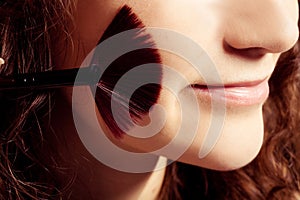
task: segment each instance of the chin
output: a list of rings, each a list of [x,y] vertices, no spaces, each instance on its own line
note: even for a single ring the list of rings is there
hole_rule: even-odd
[[[238,169],[243,167],[250,163],[258,154],[261,148],[263,143],[264,131],[262,113],[261,109],[241,114],[240,115],[236,113],[234,115],[227,114],[224,124],[221,136],[220,137],[213,148],[205,158],[199,159],[198,154],[199,151],[196,150],[197,141],[192,145],[196,148],[190,148],[186,155],[181,157],[180,161],[201,167],[210,169],[215,170],[224,171],[228,171]]]

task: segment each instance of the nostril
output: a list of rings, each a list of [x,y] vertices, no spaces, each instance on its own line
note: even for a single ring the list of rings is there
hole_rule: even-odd
[[[223,41],[223,48],[225,53],[228,54],[234,55],[240,57],[250,59],[258,59],[264,56],[264,55],[269,52],[265,49],[260,47],[255,47],[241,48],[237,48],[232,46],[225,41]]]

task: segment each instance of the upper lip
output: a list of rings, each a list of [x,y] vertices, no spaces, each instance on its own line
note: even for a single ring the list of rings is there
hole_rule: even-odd
[[[258,85],[267,80],[267,78],[265,78],[263,79],[250,81],[232,82],[221,84],[208,84],[196,83],[191,85],[191,87],[198,88],[225,88],[242,87],[252,87]]]

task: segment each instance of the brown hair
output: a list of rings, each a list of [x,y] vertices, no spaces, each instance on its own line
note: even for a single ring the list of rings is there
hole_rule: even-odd
[[[293,49],[281,56],[275,71],[270,81],[270,97],[264,107],[265,129],[265,138],[263,147],[258,157],[251,163],[242,169],[230,172],[217,172],[180,163],[175,163],[168,167],[164,184],[160,195],[161,199],[261,199],[294,199],[300,192],[300,163],[296,156],[300,148],[297,144],[300,134],[300,117],[299,112],[300,100],[299,42]],[[48,127],[47,120],[51,106],[52,91],[14,91],[12,92],[0,92],[0,109],[1,113],[0,136],[0,199],[57,199],[63,196],[64,187],[56,184],[50,168],[43,164],[35,152],[39,151],[43,142],[43,129]],[[1,56],[6,60],[6,64],[0,67],[0,73],[4,75],[18,73],[44,71],[51,70],[53,66],[53,41],[65,41],[72,42],[70,38],[71,29],[65,25],[72,21],[72,10],[75,3],[71,0],[20,0],[16,2],[12,0],[1,2],[0,15],[1,36],[0,40]]]
[[[48,113],[51,108],[51,101],[52,91],[22,91],[0,92],[0,113],[1,111],[0,138],[0,199],[39,199],[43,198],[48,199],[51,197],[56,199],[59,195],[59,190],[56,186],[50,169],[41,162],[37,154],[43,143],[43,130],[48,127],[47,120],[50,116]],[[72,15],[71,13],[74,1],[54,0],[55,1],[43,0],[22,0],[18,1],[9,0],[1,2],[0,13],[0,43],[1,55],[5,60],[7,64],[2,65],[0,69],[1,75],[21,73],[36,72],[51,70],[53,66],[53,52],[51,51],[54,41],[64,41],[70,38],[70,30],[66,28],[67,22],[71,21]]]

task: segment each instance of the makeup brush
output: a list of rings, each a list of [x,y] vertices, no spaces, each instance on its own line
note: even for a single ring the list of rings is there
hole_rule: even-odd
[[[117,137],[121,137],[124,133],[119,126],[121,125],[123,130],[128,130],[133,125],[131,121],[128,117],[126,103],[129,99],[129,111],[133,121],[137,121],[149,112],[149,110],[157,101],[161,87],[159,84],[147,84],[140,87],[131,96],[130,92],[136,87],[135,82],[130,80],[120,87],[118,89],[114,88],[120,78],[133,68],[144,64],[155,63],[149,68],[143,68],[143,72],[137,79],[149,78],[157,83],[161,83],[162,69],[159,64],[161,64],[161,59],[153,41],[151,40],[151,36],[144,33],[140,35],[138,35],[133,39],[141,42],[141,48],[146,43],[152,48],[140,49],[126,53],[115,60],[104,72],[96,90],[95,100],[99,110],[105,122],[109,127],[112,133]],[[121,32],[137,28],[145,28],[142,22],[138,17],[131,9],[131,8],[125,5],[120,10],[106,30],[99,42],[101,42],[110,37]],[[115,108],[117,108],[118,112],[117,116],[119,124],[117,124],[113,117],[111,105],[113,104]],[[117,99],[112,98],[112,94],[118,97]],[[92,59],[97,59],[96,56]],[[101,54],[99,58],[101,60]]]
[[[124,133],[119,126],[120,125],[127,130],[133,125],[131,120],[128,117],[126,104],[129,100],[129,111],[133,121],[137,121],[147,114],[152,105],[156,103],[161,89],[160,84],[148,84],[141,86],[132,95],[128,92],[136,87],[135,82],[130,80],[123,85],[117,90],[114,88],[120,78],[130,70],[137,66],[149,63],[157,63],[151,68],[146,68],[143,74],[137,78],[150,77],[156,83],[161,83],[162,68],[157,65],[161,63],[160,56],[150,35],[142,31],[138,31],[132,39],[132,43],[137,43],[141,45],[141,49],[126,53],[118,58],[109,65],[104,72],[100,80],[98,76],[100,70],[103,70],[103,66],[96,65],[98,60],[106,59],[97,54],[97,50],[94,54],[92,61],[88,67],[79,69],[83,75],[76,79],[79,68],[60,70],[56,70],[44,72],[19,74],[8,76],[0,76],[0,91],[20,90],[25,91],[40,90],[80,85],[90,85],[92,90],[96,91],[95,100],[99,111],[103,117],[104,121],[109,127],[111,131],[116,137],[121,138]],[[133,29],[139,28],[143,29],[144,25],[142,22],[129,6],[125,5],[118,12],[100,39],[99,44],[110,37],[122,32]],[[113,116],[111,108],[112,103],[117,108],[118,112],[117,119],[122,124],[117,124]],[[113,94],[119,98],[112,98]],[[151,48],[143,48],[145,45]]]

